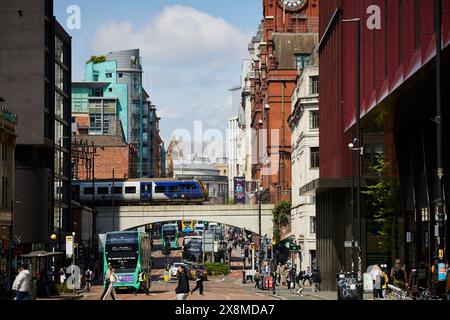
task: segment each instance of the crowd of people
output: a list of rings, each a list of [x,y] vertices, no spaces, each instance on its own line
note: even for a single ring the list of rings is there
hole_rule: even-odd
[[[285,288],[290,292],[296,292],[301,295],[306,285],[310,285],[315,293],[320,291],[321,275],[318,268],[311,270],[308,266],[306,270],[297,271],[296,265],[291,267],[286,264],[282,265],[281,263],[275,268],[271,268],[267,263],[264,267],[262,273],[257,269],[254,278],[254,288],[263,289],[263,280],[265,276],[271,276],[274,278],[273,285],[280,287],[280,289]]]
[[[435,259],[432,265],[429,268],[424,262],[420,262],[417,268],[413,268],[409,274],[399,258],[389,272],[386,265],[374,265],[370,273],[373,283],[373,295],[374,299],[383,299],[387,297],[387,289],[390,284],[397,288],[406,292],[413,299],[421,299],[425,298],[440,299],[445,299],[450,300],[450,271],[449,262],[447,261],[443,270],[439,270],[442,264],[439,259]]]

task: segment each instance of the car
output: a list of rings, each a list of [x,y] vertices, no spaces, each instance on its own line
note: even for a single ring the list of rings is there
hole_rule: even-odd
[[[188,265],[184,263],[179,262],[175,262],[171,267],[170,272],[170,279],[175,278],[177,278],[178,270],[178,268],[181,266],[179,265],[184,265],[188,274],[190,275],[190,269],[189,265]]]

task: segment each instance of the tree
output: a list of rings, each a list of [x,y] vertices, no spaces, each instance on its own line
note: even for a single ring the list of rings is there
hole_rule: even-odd
[[[273,223],[274,227],[273,232],[274,236],[273,237],[276,242],[279,242],[281,239],[281,227],[286,225],[288,224],[292,206],[290,202],[285,201],[281,201],[275,208],[273,211]]]
[[[106,56],[102,55],[103,56],[91,56],[91,58],[85,63],[88,64],[92,62],[95,64],[101,63],[106,61]]]
[[[399,210],[400,196],[399,198],[398,183],[396,177],[386,177],[385,173],[390,164],[386,162],[383,155],[377,157],[376,162],[372,167],[376,175],[380,177],[371,184],[367,186],[365,191],[361,192],[367,196],[367,206],[368,212],[373,217],[369,222],[369,227],[377,232],[377,234],[381,239],[378,244],[379,249],[388,259],[393,255],[398,256],[396,245],[397,234],[396,218]]]

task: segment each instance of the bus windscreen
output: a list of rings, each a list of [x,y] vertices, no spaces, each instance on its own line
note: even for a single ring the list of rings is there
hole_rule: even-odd
[[[136,268],[138,259],[138,254],[139,248],[137,234],[133,234],[109,234],[106,240],[105,249],[107,263],[111,263],[118,273],[134,272]]]

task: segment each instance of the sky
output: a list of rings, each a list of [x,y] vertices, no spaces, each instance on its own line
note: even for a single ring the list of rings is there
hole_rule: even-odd
[[[144,70],[144,87],[158,109],[158,115],[162,118],[160,123],[161,135],[167,146],[172,136],[186,129],[193,136],[195,121],[202,121],[202,130],[212,132],[216,129],[221,131],[225,140],[228,120],[233,115],[231,93],[229,89],[240,83],[242,60],[248,58],[248,43],[256,33],[258,25],[262,17],[262,0],[223,1],[217,0],[126,0],[54,0],[55,16],[72,37],[72,81],[83,81],[84,63],[93,55],[106,54],[111,51],[137,48],[141,49],[142,63]],[[80,8],[80,29],[69,29],[67,22],[73,12],[66,12],[73,4]]]

